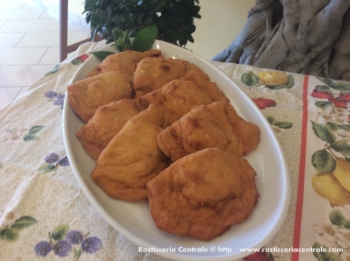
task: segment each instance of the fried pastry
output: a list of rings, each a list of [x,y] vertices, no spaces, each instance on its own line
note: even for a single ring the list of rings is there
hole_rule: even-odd
[[[152,217],[157,227],[162,230],[172,234],[208,241],[220,235],[231,228],[235,224],[245,221],[251,213],[259,197],[255,182],[255,171],[246,160],[228,153],[216,148],[208,148],[186,156],[175,162],[153,179],[146,184],[149,191],[149,206]]]
[[[215,86],[217,88],[216,92],[208,92],[209,89],[198,86],[195,82],[188,80],[174,80],[164,85],[162,88],[147,94],[140,98],[148,104],[155,104],[161,106],[174,114],[174,121],[180,118],[187,113],[192,109],[200,105],[210,104],[215,101],[227,100],[223,93]]]
[[[230,103],[226,101],[222,101],[196,107],[177,121],[159,133],[157,137],[158,143],[163,152],[174,161],[175,161],[187,155],[206,148],[218,148],[235,155],[239,157],[246,155],[256,148],[260,140],[260,130],[255,124],[246,121],[240,117]]]
[[[105,59],[88,74],[88,78],[102,73],[113,71],[133,77],[136,67],[138,62],[147,57],[157,56],[161,55],[161,50],[150,50],[143,52],[139,52],[131,50],[128,50],[121,52],[107,56]]]
[[[160,88],[165,84],[173,80],[178,79],[185,75],[188,71],[193,70],[201,71],[196,65],[192,64],[187,61],[179,59],[168,58],[168,59],[152,57],[148,57],[140,61],[137,66],[134,74],[133,85],[136,93],[136,97],[140,97],[144,95]]]
[[[83,125],[80,130],[76,134],[76,136],[80,141],[87,154],[95,160],[97,160],[101,152],[108,144],[114,136],[118,134],[128,120],[148,107],[138,99],[124,99],[99,107],[96,111],[93,117],[89,120],[87,124]]]
[[[126,98],[132,98],[133,94],[132,82],[132,78],[126,75],[113,72],[108,72],[81,80],[67,87],[68,99],[71,107],[82,120],[86,122],[90,120],[98,107],[109,103],[115,101]]]
[[[138,201],[147,199],[148,195],[146,183],[157,175],[164,169],[169,166],[170,161],[159,148],[157,143],[156,136],[164,127],[168,125],[167,111],[154,105],[150,105],[149,107],[130,119],[124,126],[120,132],[113,138],[99,156],[92,174],[92,180],[111,197],[129,201]]]
[[[208,75],[202,71],[194,70],[190,70],[180,79],[184,80],[188,80],[193,82],[199,86],[202,89],[206,90],[206,91],[211,97],[215,97],[215,101],[222,100],[223,100],[222,96],[224,95],[222,91],[218,88],[216,83],[211,81]],[[225,100],[229,100],[226,98],[225,96]]]

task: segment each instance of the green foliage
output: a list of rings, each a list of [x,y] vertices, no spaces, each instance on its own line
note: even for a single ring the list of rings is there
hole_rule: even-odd
[[[199,0],[86,0],[85,5],[84,13],[86,13],[86,21],[91,24],[92,31],[92,35],[98,34],[107,40],[107,44],[116,40],[116,34],[129,30],[129,32],[138,31],[143,28],[150,25],[156,25],[158,32],[157,39],[182,46],[186,45],[187,41],[194,42],[192,35],[196,28],[194,24],[194,18],[201,18],[199,11],[200,11]]]
[[[132,44],[131,49],[137,51],[143,52],[150,49],[152,46],[157,36],[158,32],[156,25],[152,25],[145,27],[138,32],[135,36],[135,38]]]

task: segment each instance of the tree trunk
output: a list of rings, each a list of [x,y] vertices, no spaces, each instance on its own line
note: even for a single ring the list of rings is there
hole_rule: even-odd
[[[345,80],[350,80],[350,0],[256,0],[256,5],[248,12],[248,20],[241,32],[231,45],[213,58],[214,61],[229,62],[252,65],[260,67],[285,71]]]

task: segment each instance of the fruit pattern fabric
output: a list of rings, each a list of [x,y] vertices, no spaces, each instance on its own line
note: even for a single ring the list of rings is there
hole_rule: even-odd
[[[320,255],[314,254],[314,258],[318,260],[350,260],[350,254],[350,149],[350,82],[336,81],[326,78],[310,77],[308,93],[308,121],[306,134],[308,138],[306,146],[307,156],[305,168],[305,178],[304,199],[303,211],[316,211],[319,215],[318,219],[304,221],[304,225],[309,227],[308,232],[314,235],[314,239],[313,247],[317,246],[330,249],[335,248],[341,249],[343,253],[328,253],[328,255]],[[307,231],[302,231],[301,238],[305,238]]]
[[[67,158],[62,136],[62,111],[67,86],[71,78],[90,53],[105,44],[104,43],[83,44],[71,57],[76,57],[58,65],[32,85],[26,93],[0,111],[0,260],[156,260],[163,261],[168,260],[153,253],[143,253],[138,251],[138,246],[132,243],[110,226],[90,203],[76,181]],[[270,124],[276,135],[283,151],[289,171],[291,187],[291,198],[290,207],[283,225],[276,235],[264,246],[263,250],[247,256],[244,260],[349,260],[350,234],[350,204],[349,200],[350,116],[350,83],[242,65],[212,62],[212,64],[231,78],[241,90],[249,96]],[[344,249],[344,253],[323,254],[280,252],[266,251],[275,247],[289,249],[294,247],[319,249],[323,248],[340,247]],[[257,182],[264,182],[264,176],[257,176]]]

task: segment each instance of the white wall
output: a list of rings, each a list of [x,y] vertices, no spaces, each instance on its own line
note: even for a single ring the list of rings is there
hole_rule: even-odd
[[[255,5],[255,0],[199,0],[199,4],[201,7],[200,13],[202,17],[201,19],[195,19],[196,30],[193,35],[194,43],[187,42],[186,48],[206,59],[212,59],[214,55],[220,52],[230,45],[230,44],[242,30],[247,18],[248,11]]]

